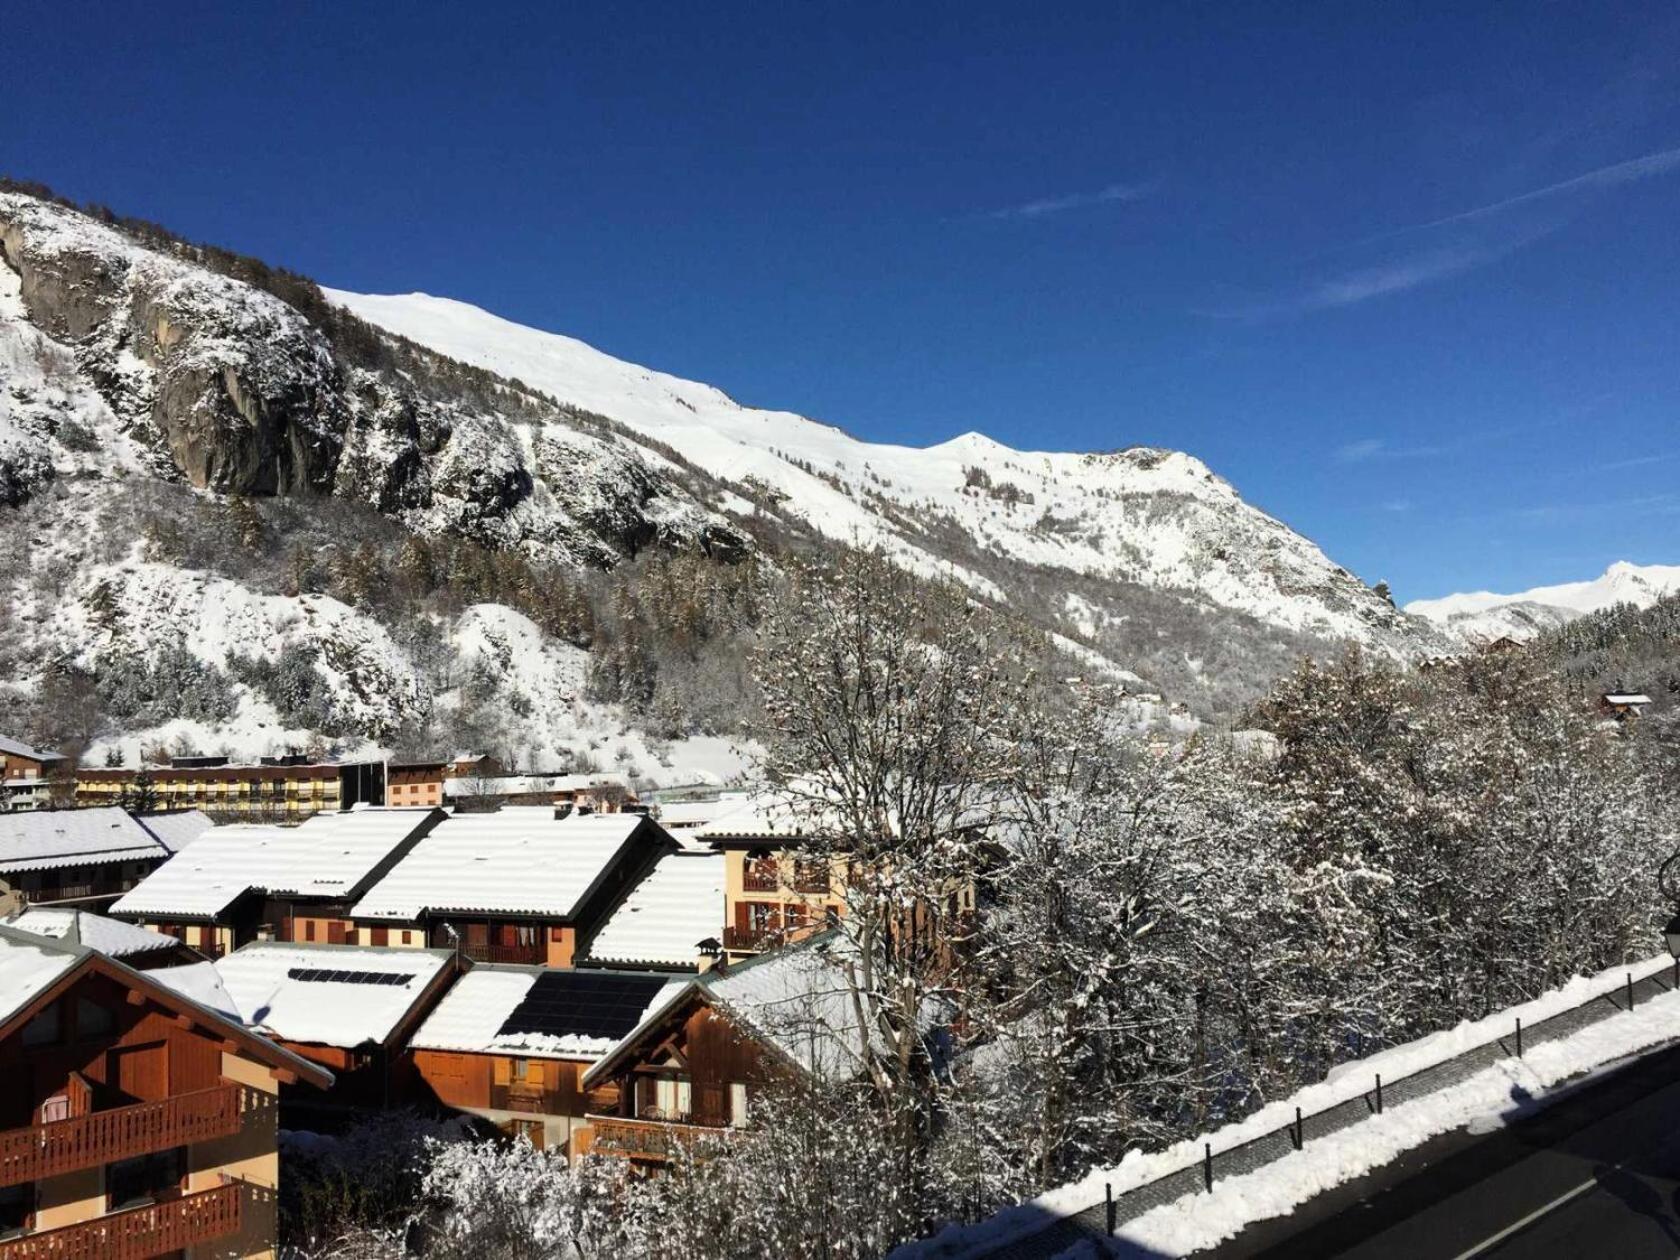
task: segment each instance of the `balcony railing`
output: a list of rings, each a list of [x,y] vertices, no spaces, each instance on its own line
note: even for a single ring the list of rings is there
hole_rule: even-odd
[[[593,1130],[593,1141],[590,1148],[593,1152],[637,1159],[668,1160],[682,1146],[703,1139],[721,1139],[728,1135],[728,1129],[658,1120],[633,1119],[588,1115],[586,1120]]]
[[[723,943],[726,950],[739,951],[760,951],[775,943],[778,933],[768,928],[752,927],[742,928],[726,924],[723,935]]]
[[[144,1260],[234,1234],[241,1227],[241,1185],[232,1183],[169,1201],[106,1215],[75,1225],[36,1233],[0,1243],[0,1260]]]
[[[831,890],[831,872],[826,862],[798,862],[795,866],[792,885],[795,891],[804,893],[829,894]]]
[[[780,884],[779,870],[775,866],[766,864],[761,866],[750,863],[743,870],[743,887],[745,891],[774,892],[779,890]]]
[[[562,1091],[548,1089],[526,1083],[515,1082],[507,1085],[492,1085],[490,1091],[490,1108],[540,1115],[567,1115],[569,1111],[568,1101]]]
[[[463,941],[461,949],[464,955],[476,962],[528,965],[545,965],[547,960],[546,944],[542,941],[520,944],[505,944],[492,942],[476,943]]]
[[[230,1084],[179,1095],[162,1101],[92,1112],[83,1116],[0,1132],[0,1186],[13,1185],[239,1132],[242,1121],[238,1086]]]

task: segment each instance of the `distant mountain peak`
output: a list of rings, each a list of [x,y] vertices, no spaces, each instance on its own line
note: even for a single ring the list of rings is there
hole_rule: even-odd
[[[1594,579],[1538,587],[1507,595],[1482,590],[1408,602],[1406,612],[1427,618],[1460,637],[1469,639],[1501,637],[1529,638],[1541,630],[1624,602],[1647,608],[1663,596],[1680,590],[1680,565],[1640,565],[1618,559]]]

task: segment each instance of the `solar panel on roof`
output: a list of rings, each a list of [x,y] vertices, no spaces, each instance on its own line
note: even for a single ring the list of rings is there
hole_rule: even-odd
[[[413,973],[392,973],[314,968],[291,968],[287,973],[289,979],[307,982],[337,983],[398,986],[405,985],[414,979]]]
[[[659,976],[625,975],[583,971],[557,971],[540,973],[522,1001],[511,1012],[498,1031],[498,1035],[534,1033],[559,1037],[572,1036],[618,1039],[632,1031],[668,978]]]

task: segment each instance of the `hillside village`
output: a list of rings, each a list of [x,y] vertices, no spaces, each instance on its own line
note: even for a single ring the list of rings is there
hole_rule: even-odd
[[[439,298],[356,295],[30,185],[0,181],[0,512],[0,964],[0,1058],[15,1070],[0,1136],[0,1260],[284,1255],[289,1260],[554,1260],[988,1254],[988,1222],[1050,1203],[1088,1215],[1116,1175],[1164,1165],[1210,1140],[1467,1023],[1543,1008],[1627,965],[1626,1014],[1662,985],[1659,870],[1680,843],[1680,568],[1616,565],[1599,582],[1397,606],[1189,455],[1141,446],[1094,454],[1017,451],[973,433],[923,449],[871,443]]]
[[[1547,976],[1602,964],[1618,931],[1637,950],[1643,894],[1619,881],[1675,822],[1641,804],[1647,752],[1672,736],[1671,710],[1637,689],[1561,686],[1534,649],[1509,640],[1403,671],[1351,657],[1281,683],[1242,739],[1145,737],[1113,727],[1115,695],[1076,681],[1051,687],[1079,710],[1055,729],[998,724],[1042,685],[1015,675],[957,603],[930,596],[888,561],[856,558],[857,602],[814,576],[795,615],[773,625],[761,778],[752,783],[645,789],[621,774],[511,774],[488,753],[367,761],[183,756],[143,767],[88,766],[11,738],[2,739],[0,1053],[33,1066],[1,1139],[10,1228],[41,1245],[141,1256],[162,1245],[277,1247],[291,1256],[399,1254],[398,1235],[425,1220],[432,1254],[451,1254],[532,1177],[626,1246],[663,1211],[767,1176],[757,1135],[802,1131],[825,1148],[805,1170],[834,1192],[832,1159],[870,1117],[918,1117],[919,1138],[871,1129],[878,1159],[914,1141],[929,1177],[960,1176],[968,1197],[885,1207],[870,1228],[904,1242],[948,1219],[973,1219],[1113,1151],[1091,1126],[1128,1114],[1129,1141],[1158,1141],[1250,1107],[1211,1063],[1183,1062],[1171,1093],[1150,1097],[1153,1051],[1108,1087],[1081,1060],[1097,1052],[1116,1070],[1141,1051],[1112,1044],[1109,1013],[1085,1025],[1086,969],[1201,968],[1175,952],[1247,899],[1292,902],[1312,935],[1314,891],[1290,885],[1288,846],[1272,855],[1270,798],[1293,797],[1326,842],[1340,825],[1318,777],[1328,758],[1369,757],[1366,774],[1390,775],[1388,753],[1338,744],[1348,703],[1432,709],[1420,749],[1467,736],[1462,769],[1445,761],[1404,792],[1439,798],[1439,827],[1460,810],[1443,774],[1479,795],[1482,759],[1547,755],[1549,725],[1583,746],[1554,767],[1616,807],[1555,860],[1591,859],[1565,885],[1572,912],[1602,915],[1602,929],[1491,989],[1472,970],[1447,1004],[1419,989],[1412,1014],[1390,1003],[1385,1043],[1496,1004],[1531,996]],[[395,1201],[330,1205],[336,1162],[369,1141],[390,1142]],[[1480,804],[1479,882],[1524,857],[1528,825]],[[884,729],[833,708],[835,669],[850,685],[899,697]],[[1132,863],[1170,836],[1189,882],[1172,895]],[[1153,958],[1123,917],[1177,905]],[[1333,1034],[1321,1058],[1269,1067],[1277,1084],[1302,1081],[1347,1053]],[[1533,708],[1540,725],[1518,732],[1476,697],[1487,690]],[[1501,949],[1502,919],[1479,921],[1459,903],[1477,953]],[[835,729],[899,741],[865,757],[832,747]],[[1213,980],[1159,972],[1151,1005]],[[1284,941],[1247,937],[1257,967]],[[928,723],[954,703],[961,722],[937,735]],[[1043,1109],[1079,1079],[1086,1101]],[[610,1210],[632,1184],[648,1204]],[[1197,1044],[1164,1022],[1150,1037]],[[86,1179],[103,1167],[105,1192],[89,1199]],[[1008,1079],[1026,1091],[1010,1101],[992,1091]],[[1318,950],[1363,948],[1329,935]],[[1079,790],[1044,792],[1070,772]]]

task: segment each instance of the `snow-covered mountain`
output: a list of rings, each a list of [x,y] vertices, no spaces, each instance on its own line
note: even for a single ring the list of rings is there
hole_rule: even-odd
[[[728,769],[727,740],[683,737],[683,695],[728,699],[740,662],[665,661],[674,691],[649,684],[650,659],[628,663],[608,624],[635,617],[632,579],[593,579],[678,557],[696,588],[724,590],[718,576],[851,542],[880,545],[917,573],[948,575],[1043,631],[1075,672],[1108,676],[1211,713],[1242,703],[1300,654],[1350,639],[1399,656],[1439,649],[1448,640],[1423,619],[1406,616],[1188,454],[1138,447],[1097,454],[1018,452],[973,432],[925,449],[866,442],[796,414],[741,407],[715,388],[623,362],[571,338],[518,326],[455,300],[337,293],[247,258],[183,242],[154,226],[89,215],[47,196],[0,184],[0,509],[12,515],[0,538],[0,703],[15,726],[21,703],[58,680],[49,706],[75,717],[85,698],[106,742],[181,741],[246,754],[279,751],[326,731],[381,741],[417,731],[429,742],[491,729],[540,760],[634,764],[665,777]]]
[[[1509,595],[1482,591],[1409,602],[1405,611],[1425,617],[1466,642],[1487,641],[1507,636],[1522,641],[1583,615],[1626,603],[1645,609],[1665,595],[1680,591],[1680,565],[1635,565],[1624,561],[1613,563],[1596,579],[1539,587]]]
[[[973,431],[927,449],[870,443],[800,415],[741,406],[715,387],[660,373],[610,356],[576,339],[515,324],[466,303],[426,295],[372,296],[327,289],[325,294],[363,319],[449,356],[523,382],[566,403],[615,420],[677,452],[718,479],[756,488],[783,513],[836,540],[880,543],[923,572],[953,574],[988,596],[1004,597],[994,565],[1055,569],[1196,596],[1286,630],[1388,645],[1407,636],[1403,617],[1364,584],[1328,559],[1316,545],[1242,500],[1234,488],[1189,454],[1143,447],[1089,454],[1018,451]]]

